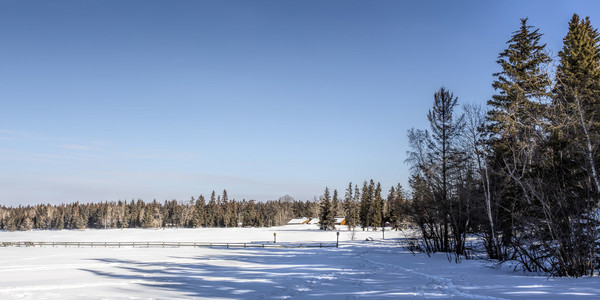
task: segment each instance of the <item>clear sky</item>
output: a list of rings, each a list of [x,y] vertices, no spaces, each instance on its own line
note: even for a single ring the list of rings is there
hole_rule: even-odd
[[[600,1],[268,1],[92,1],[22,1],[0,0],[0,205],[131,200],[180,200],[225,189],[233,199],[271,200],[287,194],[302,201],[321,194],[326,185],[342,193],[348,182],[358,183],[371,178],[382,183],[385,190],[400,181],[405,186],[408,178],[406,131],[412,127],[427,128],[426,113],[432,105],[434,91],[445,85],[463,103],[485,103],[493,93],[491,74],[497,71],[496,57],[519,24],[519,18],[529,17],[531,25],[538,26],[554,56],[559,51],[572,13],[590,17],[595,28],[600,26]]]

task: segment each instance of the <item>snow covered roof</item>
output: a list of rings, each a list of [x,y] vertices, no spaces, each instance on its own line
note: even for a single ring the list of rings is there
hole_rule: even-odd
[[[296,224],[306,224],[310,219],[305,217],[303,218],[299,218],[290,220],[287,224],[291,225]]]
[[[318,224],[320,220],[319,218],[314,218],[313,220],[312,218],[308,224]]]
[[[340,225],[345,219],[345,217],[335,217],[335,223],[336,225]]]

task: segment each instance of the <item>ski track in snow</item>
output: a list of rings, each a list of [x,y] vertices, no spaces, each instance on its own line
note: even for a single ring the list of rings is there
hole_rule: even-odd
[[[471,294],[458,290],[453,283],[451,279],[448,279],[443,277],[431,275],[424,273],[416,271],[397,265],[379,262],[366,258],[362,258],[366,261],[372,264],[383,266],[390,268],[395,269],[431,280],[440,287],[444,290],[448,291],[454,296],[471,299],[494,300],[504,300],[507,298],[501,298],[489,296]]]
[[[413,287],[414,291],[410,294],[404,293],[401,295],[426,298],[429,295],[439,294],[439,292],[425,292],[430,290],[447,292],[450,295],[437,295],[443,297],[454,297],[466,299],[495,300],[503,300],[507,298],[501,298],[489,296],[472,294],[461,291],[453,284],[452,280],[438,276],[431,275],[403,267],[398,265],[379,262],[366,257],[370,252],[368,248],[364,248],[352,256],[351,265],[346,265],[346,269],[316,276],[310,276],[301,284],[288,284],[286,290],[281,293],[274,292],[259,299],[267,299],[279,296],[284,299],[309,298],[311,292],[322,286],[324,282],[336,280],[348,283],[345,288],[353,288],[356,290],[355,295],[345,297],[345,299],[356,299],[365,297],[372,293],[369,285],[364,282],[368,280],[375,274],[380,273],[387,273],[391,269],[416,276],[431,280],[431,282],[424,285],[418,285]]]

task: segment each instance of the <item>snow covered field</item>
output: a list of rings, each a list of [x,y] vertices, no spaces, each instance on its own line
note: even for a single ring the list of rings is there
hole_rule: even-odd
[[[414,255],[397,245],[397,239],[409,236],[409,232],[386,232],[386,240],[381,240],[382,233],[357,231],[355,241],[350,241],[351,235],[346,230],[340,233],[340,248],[268,248],[264,249],[182,248],[150,248],[0,247],[0,299],[284,299],[348,299],[359,298],[382,299],[414,298],[497,299],[600,299],[600,278],[547,278],[504,269],[490,269],[481,261],[465,261],[460,264],[449,263],[444,254],[428,257],[423,254]],[[314,225],[295,225],[272,228],[252,229],[241,228],[219,229],[108,230],[0,232],[0,241],[64,241],[125,242],[139,241],[174,242],[273,242],[273,233],[277,233],[277,242],[288,243],[312,242],[335,243],[335,233],[319,231]],[[364,242],[366,237],[376,238],[374,242]]]

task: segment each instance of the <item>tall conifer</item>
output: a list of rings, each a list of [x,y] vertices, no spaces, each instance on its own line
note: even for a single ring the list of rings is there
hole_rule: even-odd
[[[331,200],[329,191],[327,187],[326,188],[324,194],[321,201],[320,212],[319,219],[320,217],[319,224],[321,230],[335,230],[335,219],[333,213]]]

